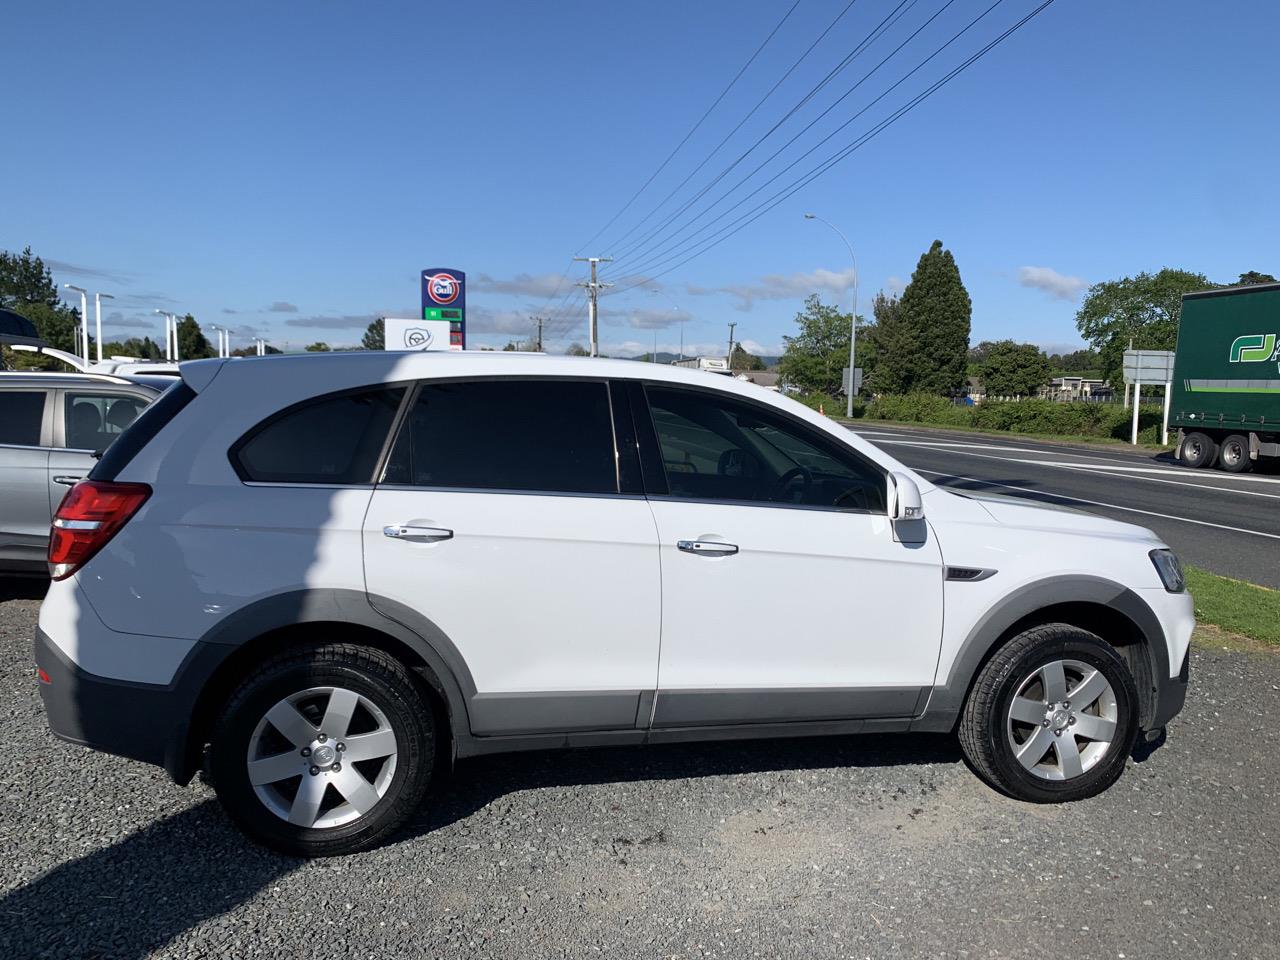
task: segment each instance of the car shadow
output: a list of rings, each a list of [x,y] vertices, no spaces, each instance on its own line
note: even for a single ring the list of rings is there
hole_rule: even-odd
[[[427,802],[402,833],[407,837],[427,833],[461,821],[508,794],[524,790],[756,774],[796,772],[821,769],[958,763],[963,759],[957,740],[947,734],[863,734],[850,736],[654,745],[639,747],[603,747],[495,755],[463,759],[437,779]]]
[[[214,801],[208,800],[180,813],[163,818],[111,844],[64,863],[0,898],[0,954],[6,958],[45,957],[87,957],[138,960],[162,949],[176,936],[208,919],[238,908],[274,881],[296,869],[303,861],[270,852],[246,840],[231,826]]]
[[[47,592],[50,582],[48,576],[30,575],[0,575],[0,602],[22,599],[33,600],[42,600]]]

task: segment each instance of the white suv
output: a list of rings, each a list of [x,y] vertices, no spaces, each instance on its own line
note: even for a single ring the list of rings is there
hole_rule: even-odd
[[[303,856],[349,852],[380,842],[421,802],[434,769],[458,756],[537,748],[892,731],[955,731],[976,771],[996,788],[1028,801],[1051,802],[1091,796],[1117,780],[1141,730],[1154,736],[1184,703],[1193,609],[1175,558],[1150,531],[1092,516],[958,494],[929,484],[862,439],[781,395],[706,373],[632,362],[489,353],[368,353],[193,361],[60,505],[49,551],[54,582],[40,612],[35,654],[50,725],[60,737],[162,766],[182,784],[203,764],[230,816],[262,843]]]

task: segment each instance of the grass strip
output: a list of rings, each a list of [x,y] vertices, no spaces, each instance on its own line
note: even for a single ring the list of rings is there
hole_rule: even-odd
[[[1272,645],[1280,646],[1280,591],[1220,576],[1190,565],[1185,570],[1188,587],[1194,598],[1195,614],[1198,621]]]

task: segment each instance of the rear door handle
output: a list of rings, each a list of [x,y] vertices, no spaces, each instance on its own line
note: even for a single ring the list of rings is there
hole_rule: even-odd
[[[446,528],[408,524],[394,524],[384,526],[383,531],[385,537],[413,542],[437,542],[453,538],[455,532]]]
[[[739,550],[738,546],[733,544],[714,541],[688,540],[679,540],[676,547],[682,551],[697,554],[702,554],[712,556],[724,556],[736,554]]]
[[[83,477],[66,475],[53,476],[53,482],[61,485],[72,486],[84,478]]]

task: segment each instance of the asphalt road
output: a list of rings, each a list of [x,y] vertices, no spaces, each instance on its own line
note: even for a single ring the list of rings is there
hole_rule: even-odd
[[[0,958],[268,957],[626,958],[1099,957],[1275,958],[1277,949],[1275,865],[1280,854],[1280,656],[1196,649],[1189,707],[1169,728],[1168,742],[1131,767],[1114,789],[1093,800],[1055,808],[1021,804],[991,792],[968,771],[950,737],[884,736],[543,753],[462,761],[396,841],[364,855],[309,863],[277,856],[248,843],[223,817],[208,787],[174,787],[160,770],[61,743],[48,734],[29,662],[36,600],[0,600]]]
[[[1160,535],[1185,561],[1226,576],[1280,588],[1280,476],[1273,472],[1235,475],[1216,470],[1189,470],[1166,456],[1119,447],[1056,444],[1018,438],[996,438],[933,430],[871,424],[855,426],[854,431],[935,483],[962,490],[978,490],[1064,505],[1150,528]]]

